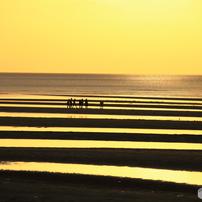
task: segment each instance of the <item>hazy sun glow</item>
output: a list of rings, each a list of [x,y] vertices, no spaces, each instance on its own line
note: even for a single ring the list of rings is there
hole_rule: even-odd
[[[1,29],[0,36],[0,56],[1,72],[42,72],[65,73],[116,73],[139,74],[202,74],[202,11],[202,0],[87,0],[16,0],[14,1],[0,1],[0,25]]]

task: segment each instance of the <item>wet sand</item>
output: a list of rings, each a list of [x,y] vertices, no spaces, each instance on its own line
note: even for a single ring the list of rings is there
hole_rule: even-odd
[[[155,134],[150,134],[132,133],[134,134],[128,133],[116,133],[107,133],[85,132],[45,132],[33,131],[35,132],[27,131],[0,131],[0,139],[4,138],[17,139],[40,139],[71,140],[96,140],[117,141],[136,141],[157,142],[174,142],[195,143],[202,143],[202,135],[177,135]]]
[[[82,127],[115,128],[137,128],[158,129],[179,129],[198,130],[202,130],[202,122],[200,121],[178,121],[156,120],[129,120],[131,119],[125,120],[103,119],[97,120],[99,119],[67,118],[34,118],[14,117],[0,117],[0,122],[2,126],[27,126],[48,127]]]
[[[201,163],[202,159],[202,151],[176,150],[169,150],[147,149],[67,149],[63,148],[59,149],[51,148],[0,148],[0,159],[3,161],[17,161],[40,162],[45,162],[68,163],[84,164],[101,165],[105,165],[128,166],[134,167],[157,168],[162,169],[181,170],[198,171],[202,171]]]
[[[3,112],[23,112],[42,113],[57,113],[70,114],[74,113],[81,114],[103,114],[122,115],[139,115],[158,116],[176,116],[195,117],[202,117],[202,111],[180,111],[174,110],[176,111],[160,110],[148,110],[132,109],[134,110],[128,109],[108,109],[102,108],[104,109],[81,108],[83,109],[75,108],[56,108],[52,107],[48,108],[42,107],[39,108],[35,107],[14,107],[6,106],[8,107],[0,106],[0,111]]]
[[[85,198],[85,201],[104,201],[108,199],[115,201],[151,201],[198,201],[196,192],[199,187],[172,183],[159,182],[146,180],[103,177],[76,175],[66,175],[30,172],[14,172],[0,171],[1,189],[0,200],[20,201],[24,197],[23,192],[26,193],[27,201],[34,201],[40,199],[43,201],[68,201],[81,201]],[[202,151],[161,150],[137,149],[57,149],[21,148],[0,148],[0,160],[5,161],[36,161],[74,163],[78,163],[104,165],[112,165],[133,166],[182,170],[201,171]],[[47,118],[26,118],[0,117],[0,126],[13,126],[62,127],[102,127],[111,128],[115,127],[126,128],[188,129],[191,130],[202,130],[202,124],[198,121],[188,121],[131,120],[111,120],[107,119],[99,120],[95,119]],[[142,134],[135,134],[119,133],[115,134],[109,133],[99,133],[59,132],[22,132],[0,131],[0,138],[11,138],[22,139],[20,138],[53,139],[100,140],[133,141],[185,142],[202,143],[201,135],[194,136],[188,135]],[[9,107],[0,107],[0,111],[13,112],[54,113],[111,114],[136,115],[171,116],[191,116],[202,117],[202,112],[184,111],[134,110],[97,109],[55,108]]]

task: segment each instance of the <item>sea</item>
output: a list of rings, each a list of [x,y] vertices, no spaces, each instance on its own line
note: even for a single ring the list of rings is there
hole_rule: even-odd
[[[89,95],[102,96],[124,96],[135,97],[139,96],[144,97],[175,97],[202,98],[202,75],[138,75],[116,74],[64,74],[42,73],[0,73],[0,96],[23,95],[32,95],[55,96],[81,95],[85,96]]]

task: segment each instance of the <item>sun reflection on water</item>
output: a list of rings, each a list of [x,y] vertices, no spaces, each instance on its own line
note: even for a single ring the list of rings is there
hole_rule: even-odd
[[[11,126],[0,126],[0,131],[33,131],[60,132],[88,132],[107,133],[133,133],[152,134],[159,134],[178,135],[182,135],[186,134],[195,135],[202,135],[202,130],[194,130],[168,129],[152,129],[132,128],[100,128],[94,127],[96,128],[90,127],[31,127],[23,126],[25,127]]]
[[[173,170],[160,169],[148,168],[135,167],[119,166],[105,166],[95,165],[73,164],[52,163],[36,162],[2,162],[0,165],[0,170],[26,171],[54,172],[59,173],[66,173],[85,174],[90,175],[113,176],[120,177],[135,178],[165,181],[198,185],[202,185],[202,172],[179,171]]]
[[[141,142],[119,141],[105,141],[83,140],[51,140],[43,139],[45,140],[39,139],[0,139],[0,147],[24,147],[45,148],[116,148],[137,149],[164,149],[185,150],[202,150],[202,144],[196,143],[177,143],[155,142]]]
[[[86,118],[86,119],[90,118],[97,119],[125,119],[144,120],[167,120],[186,121],[202,121],[202,117],[190,117],[172,116],[147,116],[129,115],[124,115],[98,114],[73,114],[65,113],[67,114],[55,113],[31,113],[17,112],[19,113],[13,112],[0,112],[0,117],[28,117],[47,118]]]

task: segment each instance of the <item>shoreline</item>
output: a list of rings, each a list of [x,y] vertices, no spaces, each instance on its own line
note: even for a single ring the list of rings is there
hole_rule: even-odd
[[[152,99],[157,100],[155,99],[164,100],[185,100],[198,101],[202,101],[202,98],[200,97],[187,97],[181,96],[177,97],[177,96],[172,97],[158,96],[138,96],[120,95],[105,95],[97,94],[99,95],[81,94],[45,94],[25,94],[5,93],[0,93],[0,101],[2,95],[5,95],[5,97],[8,97],[12,95],[15,96],[17,95],[17,97],[22,96],[28,96],[33,97],[31,96],[47,97],[45,98],[52,97],[67,97],[67,99],[73,97],[77,97],[84,98],[88,97],[103,98],[110,98],[127,99]]]
[[[17,104],[23,103],[22,104],[32,103],[39,104],[47,102],[46,104],[63,104],[67,102],[67,99],[49,99],[25,98],[3,98],[1,99],[0,97],[0,103],[5,104],[7,103]],[[202,105],[202,103],[200,102],[177,102],[159,101],[151,101],[153,100],[147,101],[129,100],[105,100],[101,99],[106,103],[117,103],[122,104],[122,103],[130,105],[133,104],[157,104],[182,105]],[[102,100],[95,99],[97,100],[88,99],[88,101],[92,103],[101,101]]]

